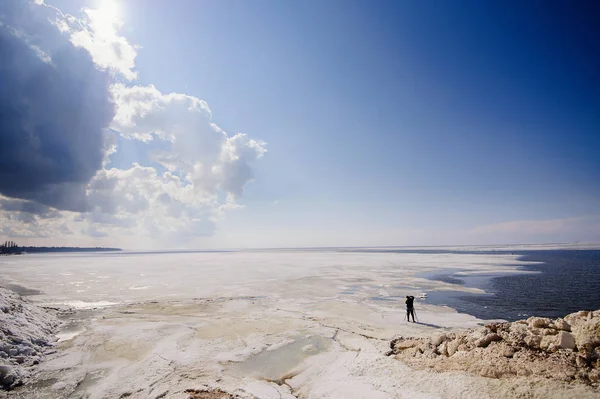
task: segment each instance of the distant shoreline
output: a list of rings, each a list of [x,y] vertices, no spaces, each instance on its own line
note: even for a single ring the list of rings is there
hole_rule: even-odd
[[[3,253],[2,255],[20,255],[38,253],[54,253],[77,252],[111,252],[122,251],[121,248],[90,247],[37,247],[31,246],[29,247],[18,247],[16,251],[14,252]]]

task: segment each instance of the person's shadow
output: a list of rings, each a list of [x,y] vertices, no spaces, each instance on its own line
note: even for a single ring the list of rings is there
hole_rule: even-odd
[[[435,328],[445,329],[446,327],[441,326],[433,324],[417,321],[415,324],[423,325],[426,326],[430,327]]]

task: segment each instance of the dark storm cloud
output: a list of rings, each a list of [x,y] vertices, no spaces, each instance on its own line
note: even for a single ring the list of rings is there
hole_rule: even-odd
[[[54,209],[37,202],[24,200],[14,199],[0,198],[0,210],[1,210],[15,214],[24,215],[21,217],[30,218],[36,216],[42,219],[47,219],[60,217],[60,213]]]
[[[29,201],[18,200],[10,199],[6,199],[0,198],[0,209],[10,212],[23,212],[33,214],[46,214],[50,212],[51,208],[41,204],[35,202]]]
[[[86,207],[85,198],[85,186],[101,167],[104,154],[103,129],[108,126],[114,115],[114,108],[108,92],[109,75],[95,67],[88,52],[81,48],[75,48],[69,41],[50,21],[56,19],[57,13],[49,7],[33,5],[26,1],[2,0],[0,4],[0,194],[9,197],[30,200],[63,210],[84,211]]]

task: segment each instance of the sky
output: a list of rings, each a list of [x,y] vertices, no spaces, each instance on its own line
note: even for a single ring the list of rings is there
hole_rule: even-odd
[[[459,3],[424,1],[258,1],[8,0],[0,3],[0,238],[26,245],[116,246],[128,249],[450,245],[567,242],[600,242],[600,36],[599,2],[467,1]]]

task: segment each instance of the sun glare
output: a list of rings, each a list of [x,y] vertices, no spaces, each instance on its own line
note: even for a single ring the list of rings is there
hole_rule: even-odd
[[[100,18],[105,21],[113,21],[117,19],[120,19],[121,15],[121,6],[117,0],[100,0],[98,4],[97,12]]]

